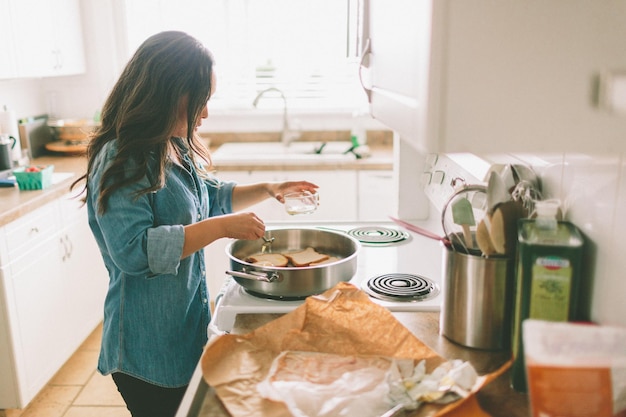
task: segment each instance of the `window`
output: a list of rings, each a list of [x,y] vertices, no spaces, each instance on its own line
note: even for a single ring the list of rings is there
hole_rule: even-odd
[[[217,90],[212,100],[212,109],[225,110],[250,109],[257,94],[268,87],[275,87],[283,91],[291,109],[333,111],[363,109],[367,104],[365,95],[358,81],[358,57],[356,45],[359,7],[358,0],[123,0],[128,58],[147,37],[162,30],[176,29],[185,31],[201,40],[215,55],[218,80]],[[281,96],[269,94],[262,101],[264,107],[283,108]]]

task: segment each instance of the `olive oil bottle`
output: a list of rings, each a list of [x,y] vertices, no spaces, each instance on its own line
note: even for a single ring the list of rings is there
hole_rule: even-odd
[[[580,231],[569,222],[557,221],[558,201],[548,200],[536,202],[537,218],[520,220],[518,226],[518,250],[516,274],[516,301],[512,337],[512,346],[514,360],[511,371],[511,382],[514,389],[521,392],[527,392],[527,386],[523,344],[522,321],[529,318],[552,321],[573,321],[582,319],[579,304],[579,292],[581,276],[581,261],[584,241]]]

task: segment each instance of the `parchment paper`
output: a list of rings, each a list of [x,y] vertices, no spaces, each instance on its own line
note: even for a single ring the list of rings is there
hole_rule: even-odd
[[[368,296],[354,285],[343,282],[320,295],[308,297],[303,304],[291,312],[245,335],[222,335],[206,346],[201,361],[203,375],[206,382],[216,390],[218,396],[232,416],[269,417],[291,417],[284,404],[264,399],[257,393],[256,385],[266,376],[275,357],[283,351],[293,350],[342,354],[378,355],[399,358],[426,360],[428,373],[446,360],[438,355],[413,335],[386,309],[371,301]],[[410,415],[418,417],[442,416],[451,417],[489,417],[479,406],[475,396],[471,396],[446,406],[430,404],[421,407]],[[505,370],[505,366],[487,377],[481,388]]]

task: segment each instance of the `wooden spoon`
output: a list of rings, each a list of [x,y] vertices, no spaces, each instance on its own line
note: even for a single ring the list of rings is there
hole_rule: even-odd
[[[499,204],[495,206],[491,219],[491,225],[490,236],[494,247],[497,253],[507,255],[514,255],[517,243],[517,239],[518,220],[527,216],[526,211],[520,201],[511,200]]]
[[[490,256],[496,254],[497,252],[493,244],[486,222],[489,221],[487,213],[485,216],[479,223],[476,230],[476,240],[479,247],[484,256]]]

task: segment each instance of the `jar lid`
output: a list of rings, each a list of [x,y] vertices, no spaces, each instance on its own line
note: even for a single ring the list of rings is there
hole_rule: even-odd
[[[560,201],[557,199],[548,199],[550,200],[535,201],[535,208],[537,216],[540,217],[556,218],[560,207]]]

